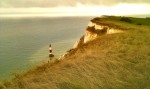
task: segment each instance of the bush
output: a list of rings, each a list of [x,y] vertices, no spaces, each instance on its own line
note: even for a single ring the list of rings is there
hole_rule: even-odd
[[[101,18],[97,17],[92,20],[101,20],[99,19]]]
[[[132,23],[132,20],[126,17],[123,17],[119,20],[121,21],[128,22],[128,23]]]
[[[146,19],[150,19],[150,17],[146,17]]]
[[[141,23],[137,23],[137,25],[143,25]]]

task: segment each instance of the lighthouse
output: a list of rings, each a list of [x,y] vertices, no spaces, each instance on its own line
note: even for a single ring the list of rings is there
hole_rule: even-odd
[[[53,57],[55,56],[52,54],[52,48],[50,43],[49,48],[49,56],[50,58]]]

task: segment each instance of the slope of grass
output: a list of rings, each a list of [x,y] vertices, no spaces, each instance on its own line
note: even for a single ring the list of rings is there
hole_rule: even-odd
[[[6,88],[7,89],[150,89],[150,49],[150,26],[146,25],[143,19],[142,25],[137,25],[132,23],[128,23],[120,21],[120,17],[110,17],[99,20],[99,22],[116,25],[124,29],[126,31],[123,33],[111,34],[107,35],[103,35],[96,39],[81,46],[71,53],[70,56],[66,57],[64,60],[52,62],[50,63],[44,64],[36,68],[31,70],[27,73],[23,75],[19,76],[18,76],[13,80],[10,82],[6,82],[2,85],[1,85],[0,89]],[[136,24],[137,18],[134,20],[132,19]]]

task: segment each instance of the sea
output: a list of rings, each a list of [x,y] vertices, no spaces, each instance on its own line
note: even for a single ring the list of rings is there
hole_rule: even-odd
[[[48,58],[49,50],[48,52],[49,44],[51,44],[52,45],[53,53],[55,56],[55,58],[59,58],[62,55],[68,50],[72,48],[74,43],[83,35],[86,28],[90,20],[95,17],[91,16],[87,17],[77,16],[78,17],[72,16],[74,17],[18,17],[8,18],[0,17],[0,80],[11,79],[16,74],[25,72],[34,67],[43,63],[50,61],[49,56]],[[143,17],[150,16],[150,15],[137,15],[134,17]]]
[[[48,49],[50,44],[52,45],[53,53],[55,56],[55,58],[59,58],[62,55],[68,50],[72,48],[74,43],[84,34],[84,30],[85,30],[89,22],[93,17],[30,17],[26,18],[24,17],[22,18],[0,18],[0,79],[8,79],[13,78],[14,75],[20,73],[24,72],[33,67],[49,61],[50,60],[48,56],[49,52]]]

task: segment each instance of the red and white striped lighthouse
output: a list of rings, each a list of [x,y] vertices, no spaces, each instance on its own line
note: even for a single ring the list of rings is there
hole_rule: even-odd
[[[51,43],[49,46],[49,57],[54,57],[54,55],[52,53]]]

